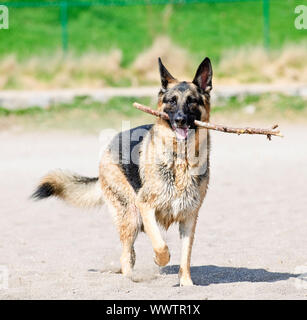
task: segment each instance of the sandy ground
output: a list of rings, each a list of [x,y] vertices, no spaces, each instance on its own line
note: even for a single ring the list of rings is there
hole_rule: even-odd
[[[154,265],[152,248],[146,235],[141,234],[136,243],[137,262],[132,280],[114,272],[119,269],[120,245],[116,231],[107,209],[84,211],[69,207],[55,199],[35,203],[28,199],[38,178],[53,168],[68,168],[82,174],[95,176],[98,170],[99,146],[98,137],[64,133],[24,133],[0,132],[1,155],[0,164],[0,266],[7,268],[9,275],[9,288],[0,290],[0,299],[307,299],[307,282],[297,278],[303,267],[307,273],[307,146],[307,127],[293,125],[283,128],[285,139],[276,138],[269,142],[262,136],[239,136],[216,133],[212,133],[212,165],[210,189],[200,214],[192,257],[192,277],[195,287],[179,287],[177,275],[180,252],[180,246],[177,225],[164,234],[172,255],[169,265],[160,269]]]

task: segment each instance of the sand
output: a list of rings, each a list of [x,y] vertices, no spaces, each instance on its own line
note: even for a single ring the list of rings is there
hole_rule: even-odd
[[[298,275],[307,269],[307,127],[294,125],[283,128],[285,139],[275,138],[270,142],[263,136],[238,136],[212,132],[211,182],[207,197],[201,209],[193,248],[191,273],[195,285],[191,287],[179,287],[177,274],[180,255],[180,245],[177,225],[163,233],[171,252],[171,259],[168,266],[160,268],[154,264],[152,247],[146,235],[142,233],[136,241],[137,262],[132,278],[126,278],[115,272],[119,269],[120,243],[109,213],[105,206],[98,210],[82,210],[70,207],[55,199],[37,202],[28,199],[40,177],[52,168],[68,168],[81,174],[93,176],[97,175],[100,144],[97,136],[61,132],[31,133],[7,131],[0,132],[1,150],[0,167],[0,266],[9,272],[8,287],[0,289],[0,299],[307,299],[307,282],[299,279]]]

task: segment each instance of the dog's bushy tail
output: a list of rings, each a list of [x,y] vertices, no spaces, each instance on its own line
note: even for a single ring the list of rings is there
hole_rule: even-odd
[[[38,200],[46,198],[53,196],[60,198],[70,204],[78,207],[85,208],[89,208],[102,205],[103,203],[102,192],[98,178],[92,178],[81,176],[65,171],[60,170],[56,170],[51,172],[44,177],[42,179],[34,193],[32,194],[32,198]]]

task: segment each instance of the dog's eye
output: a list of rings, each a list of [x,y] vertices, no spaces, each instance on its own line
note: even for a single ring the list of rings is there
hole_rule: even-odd
[[[177,97],[175,96],[173,97],[169,99],[168,100],[165,96],[163,99],[163,103],[173,105],[171,106],[175,106],[177,102]]]
[[[172,105],[176,105],[177,101],[177,97],[175,96],[173,97],[169,100],[170,105],[171,104]]]
[[[187,104],[190,105],[197,103],[197,99],[189,96],[187,99]]]

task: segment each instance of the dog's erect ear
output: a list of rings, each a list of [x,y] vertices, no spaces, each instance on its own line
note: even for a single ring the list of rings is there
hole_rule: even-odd
[[[198,68],[196,74],[194,78],[193,83],[206,92],[210,92],[212,88],[212,77],[213,73],[211,64],[210,60],[207,56],[202,62]]]
[[[163,89],[167,89],[169,81],[170,82],[176,81],[176,80],[168,71],[163,64],[160,57],[159,59],[158,57],[159,68],[161,80],[162,87]]]

